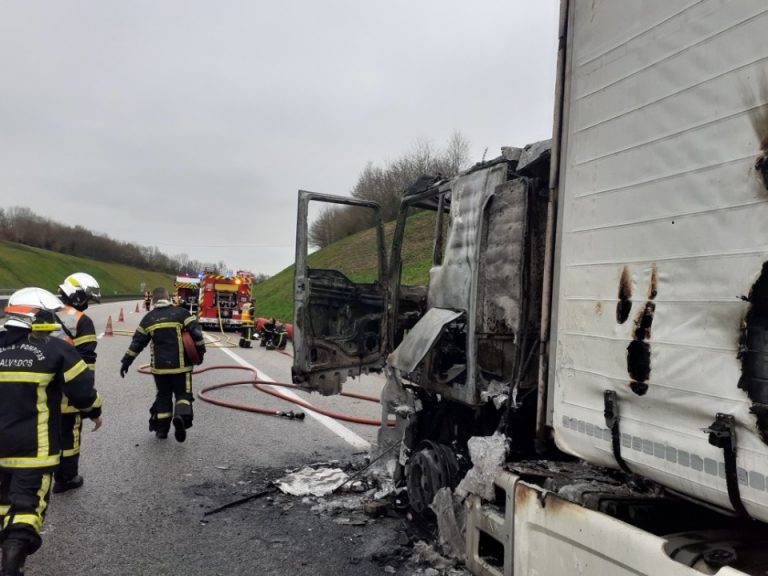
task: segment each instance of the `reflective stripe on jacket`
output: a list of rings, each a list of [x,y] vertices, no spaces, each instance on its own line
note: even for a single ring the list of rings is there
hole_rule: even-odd
[[[49,468],[57,465],[60,457],[61,400],[65,395],[72,405],[90,417],[101,415],[101,399],[94,387],[94,377],[74,347],[60,339],[18,328],[10,328],[0,333],[0,468]]]
[[[75,346],[81,357],[91,371],[95,371],[97,354],[96,355],[97,338],[93,321],[85,313],[68,305],[56,314],[64,329],[54,332],[52,335],[65,340]],[[62,413],[78,413],[77,409],[69,404],[65,397],[62,403]]]
[[[192,371],[193,365],[185,353],[182,340],[182,332],[186,331],[190,333],[196,346],[204,352],[205,348],[202,330],[198,323],[197,318],[184,308],[171,306],[169,301],[161,300],[155,304],[155,308],[144,316],[135,332],[131,343],[125,357],[131,361],[151,342],[151,373],[156,374],[172,374]]]

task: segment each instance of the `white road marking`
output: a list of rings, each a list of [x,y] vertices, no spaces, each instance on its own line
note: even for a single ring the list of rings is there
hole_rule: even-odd
[[[336,420],[322,414],[317,413],[307,408],[307,415],[321,424],[340,437],[355,448],[361,450],[366,450],[370,449],[370,443]],[[262,371],[255,367],[227,348],[220,348],[221,351],[228,355],[240,365],[255,370],[258,378],[265,381],[275,382],[275,380]],[[291,390],[281,387],[270,386],[274,389],[277,390],[283,395],[308,402],[296,394]]]

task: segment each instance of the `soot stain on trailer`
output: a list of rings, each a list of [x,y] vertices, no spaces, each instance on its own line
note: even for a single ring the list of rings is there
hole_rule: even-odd
[[[747,393],[752,403],[750,410],[756,417],[758,429],[763,442],[768,444],[768,262],[765,262],[758,278],[751,288],[747,299],[749,306],[742,327],[738,357],[742,364],[742,375],[739,381],[739,388],[744,389]]]
[[[632,294],[631,275],[628,266],[625,265],[622,271],[619,282],[618,301],[616,311],[616,316],[618,324],[623,324],[628,319],[632,305]]]
[[[651,368],[651,351],[650,344],[651,330],[655,312],[655,300],[657,293],[657,285],[658,279],[656,265],[654,264],[651,269],[651,280],[649,288],[647,302],[634,321],[635,327],[633,333],[633,339],[627,348],[627,370],[631,379],[630,387],[633,392],[641,396],[647,393],[649,387],[646,383],[650,376]]]
[[[755,134],[759,142],[760,149],[754,165],[755,172],[761,178],[763,186],[768,190],[768,104],[764,102],[768,101],[768,79],[763,71],[757,85],[757,94],[752,90],[744,90],[744,99],[749,108],[748,114]],[[755,104],[758,102],[763,102],[763,105]]]

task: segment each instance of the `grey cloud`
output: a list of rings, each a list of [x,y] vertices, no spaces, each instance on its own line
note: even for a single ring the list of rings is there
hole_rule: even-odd
[[[492,156],[503,145],[519,145],[549,136],[554,77],[556,2],[427,0],[378,3],[347,0],[269,2],[237,0],[216,3],[197,0],[154,1],[72,0],[65,3],[15,0],[4,4],[0,30],[0,184],[5,205],[27,205],[39,214],[132,241],[203,260],[223,260],[233,267],[274,274],[292,262],[297,188],[347,194],[367,161],[382,162],[409,150],[420,137],[441,145],[455,129],[471,141],[473,158],[479,158],[486,146]]]

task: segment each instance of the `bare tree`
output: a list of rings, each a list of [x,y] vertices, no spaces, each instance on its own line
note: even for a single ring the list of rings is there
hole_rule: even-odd
[[[67,226],[37,215],[28,208],[14,206],[6,209],[0,208],[0,238],[14,242],[71,255],[124,264],[149,270],[154,270],[173,274],[182,271],[200,271],[205,264],[188,259],[187,254],[171,257],[161,252],[157,247],[146,247],[131,243],[115,241],[105,234],[97,234],[79,225]],[[219,267],[224,268],[223,262]]]
[[[325,208],[312,223],[309,228],[309,243],[320,248],[327,246],[336,240],[333,229],[336,209],[332,208]]]
[[[402,193],[422,175],[453,177],[469,165],[469,141],[459,132],[453,132],[444,150],[436,150],[427,138],[419,138],[410,151],[380,168],[369,161],[360,174],[351,192],[352,197],[374,201],[380,205],[384,221],[390,221],[397,217]],[[325,209],[310,226],[309,235],[310,244],[320,247],[324,247],[342,238],[370,227],[373,223],[369,217],[346,207]]]

